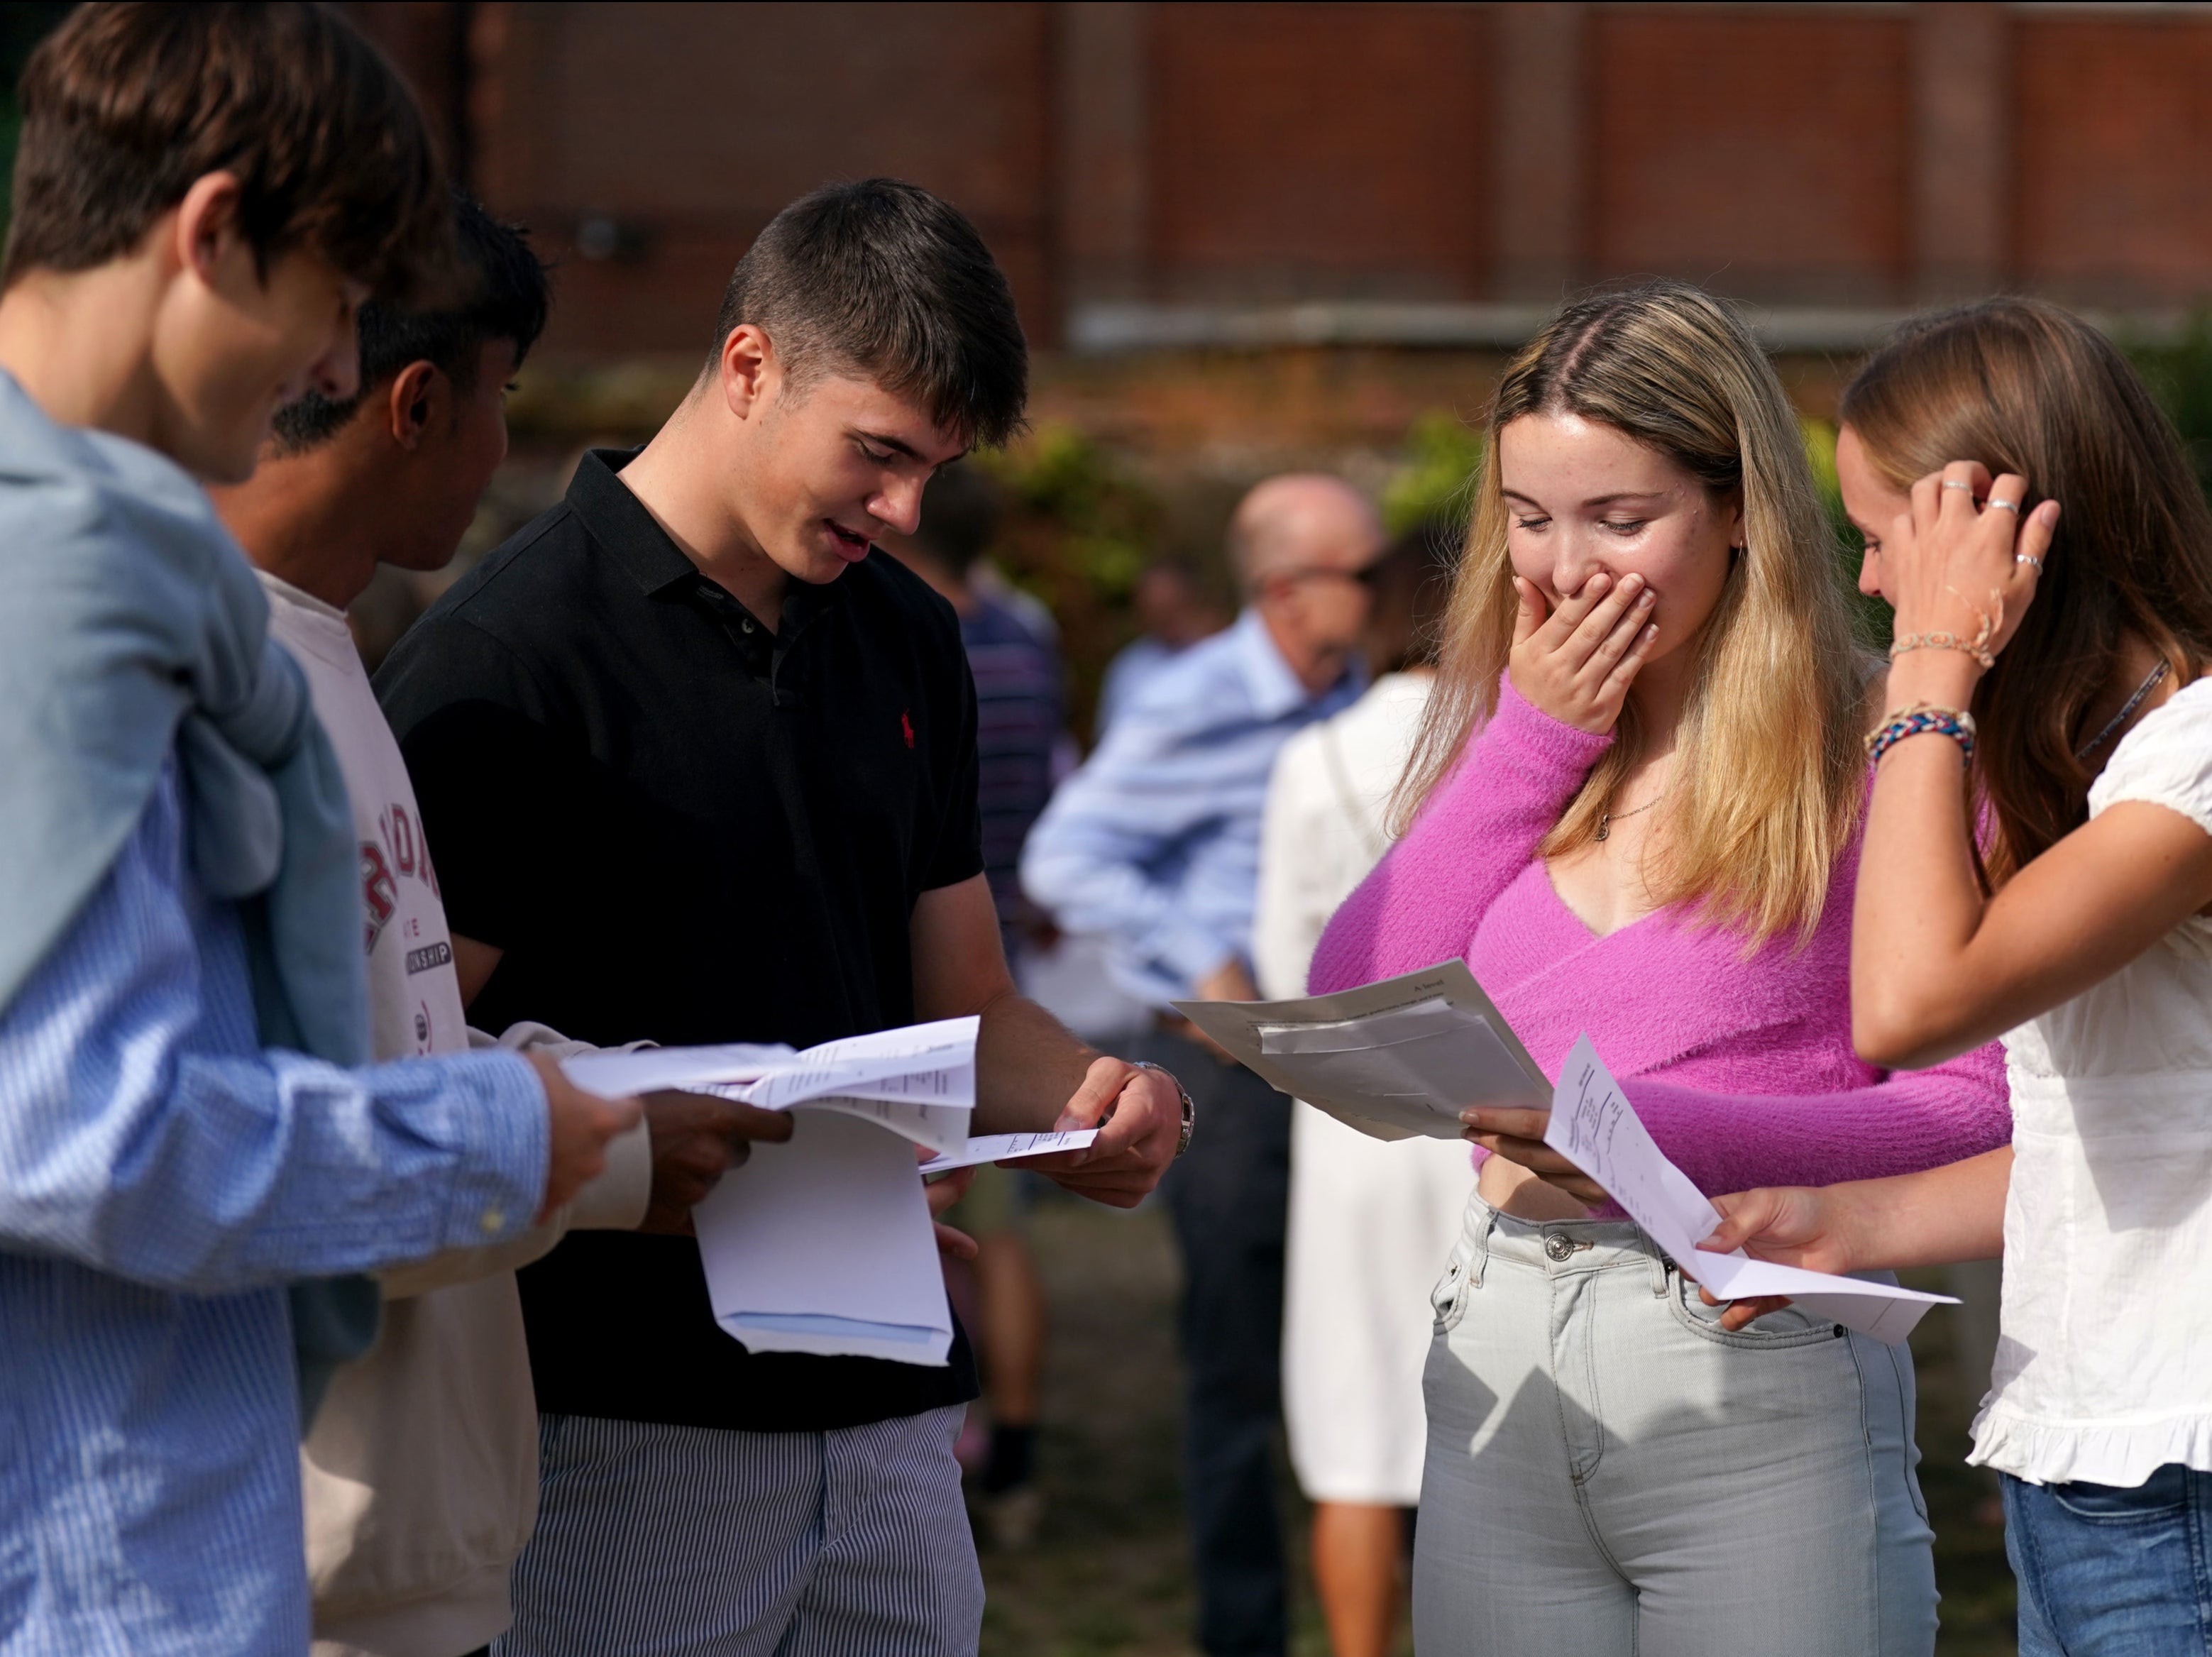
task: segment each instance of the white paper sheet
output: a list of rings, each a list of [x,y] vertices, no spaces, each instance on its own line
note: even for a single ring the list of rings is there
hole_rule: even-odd
[[[1553,1087],[1461,961],[1455,961],[1335,994],[1273,1002],[1182,1002],[1176,1007],[1242,1062],[1280,1090],[1307,1101],[1373,1138],[1395,1139],[1413,1137],[1460,1138],[1459,1111],[1477,1105],[1546,1108]]]
[[[716,1094],[770,1109],[815,1108],[865,1119],[938,1151],[956,1150],[965,1142],[975,1096],[974,1053],[979,1019],[970,1016],[842,1039],[799,1052],[781,1045],[737,1044],[591,1053],[563,1061],[564,1074],[578,1087],[608,1097],[670,1088]]]
[[[866,1356],[934,1367],[947,1363],[952,1328],[933,1228],[913,1150],[903,1138],[837,1111],[799,1110],[788,1144],[758,1147],[745,1164],[724,1174],[712,1193],[692,1211],[714,1312],[720,1326],[753,1350]]]
[[[1019,1160],[1086,1148],[1097,1138],[1098,1129],[1085,1129],[971,1136],[961,1149],[939,1155],[921,1164],[921,1172],[927,1176],[983,1163]]]
[[[1696,1247],[1720,1223],[1720,1214],[1658,1148],[1584,1034],[1571,1048],[1555,1091],[1544,1141],[1595,1179],[1689,1276],[1724,1300],[1784,1294],[1813,1313],[1893,1344],[1902,1342],[1931,1304],[1958,1303],[1951,1297],[1752,1259],[1740,1250],[1723,1256]]]
[[[972,1110],[969,1106],[933,1104],[831,1095],[796,1101],[783,1108],[793,1111],[831,1111],[872,1122],[934,1151],[956,1151],[968,1142]],[[753,1102],[742,1084],[694,1083],[689,1090]]]

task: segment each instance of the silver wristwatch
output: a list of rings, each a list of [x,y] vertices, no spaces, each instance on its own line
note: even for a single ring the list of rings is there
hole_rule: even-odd
[[[1174,1156],[1178,1158],[1187,1151],[1190,1144],[1194,1130],[1195,1113],[1194,1102],[1188,1090],[1172,1073],[1158,1064],[1149,1061],[1135,1061],[1135,1067],[1154,1071],[1165,1077],[1176,1086],[1180,1100],[1181,1120],[1180,1133]]]

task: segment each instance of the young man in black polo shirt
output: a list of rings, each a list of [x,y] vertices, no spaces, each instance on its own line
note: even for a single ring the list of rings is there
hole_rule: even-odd
[[[1125,1207],[1148,1192],[1188,1135],[1187,1104],[1171,1077],[1091,1053],[1011,986],[979,850],[975,698],[951,609],[870,543],[882,531],[914,532],[934,469],[1016,425],[1026,395],[1026,353],[1005,281],[971,226],[948,205],[909,185],[878,179],[821,190],[781,213],[740,263],[724,297],[714,353],[694,392],[641,452],[586,455],[563,503],[493,553],[400,643],[378,680],[439,853],[457,961],[478,1023],[538,1019],[586,1040],[815,1041],[919,1020],[981,1013],[976,1132],[1107,1123],[1092,1149],[1036,1165],[1073,1191]],[[951,1441],[975,1377],[963,1340],[949,1368],[746,1351],[716,1326],[690,1236],[577,1235],[520,1277],[543,1427],[541,1519],[514,1576],[516,1622],[501,1654],[974,1652],[982,1599]]]

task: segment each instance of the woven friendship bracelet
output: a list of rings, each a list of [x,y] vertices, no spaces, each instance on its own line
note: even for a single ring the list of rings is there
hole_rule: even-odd
[[[1959,743],[1966,760],[1971,762],[1976,743],[1976,725],[1972,715],[1966,712],[1921,705],[1893,713],[1865,739],[1870,761],[1877,763],[1893,746],[1909,737],[1929,733],[1942,734]]]
[[[1887,652],[1892,662],[1910,652],[1924,649],[1954,650],[1970,655],[1985,671],[1995,668],[1995,657],[1990,645],[2002,627],[2005,607],[2002,592],[1993,588],[1989,594],[1995,613],[1973,605],[1980,626],[1972,639],[1948,629],[1907,634],[1897,638]],[[1947,587],[1946,592],[1964,599],[1954,587]]]
[[[1995,656],[1980,643],[1950,631],[1934,631],[1906,634],[1896,640],[1890,647],[1889,655],[1892,661],[1912,651],[1925,649],[1954,650],[1970,655],[1985,671],[1995,667]],[[1985,635],[1990,630],[1985,625],[1981,632]]]

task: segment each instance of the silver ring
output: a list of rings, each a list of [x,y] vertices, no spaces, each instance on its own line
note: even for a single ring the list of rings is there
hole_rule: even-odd
[[[2031,565],[2040,574],[2044,568],[2044,561],[2040,558],[2027,554],[2015,554],[2015,563]]]
[[[2020,507],[2018,503],[1991,496],[1985,504],[1989,508],[2002,509],[2013,513],[2017,516],[2020,512]]]
[[[1946,480],[1940,485],[1942,489],[1957,490],[1972,493],[1972,485],[1966,483]]]

